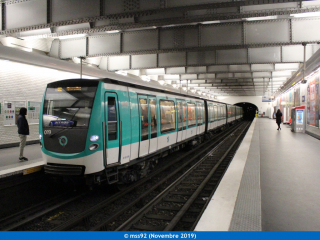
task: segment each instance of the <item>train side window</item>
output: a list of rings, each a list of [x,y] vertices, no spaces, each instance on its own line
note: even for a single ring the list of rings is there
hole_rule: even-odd
[[[182,124],[183,122],[183,115],[182,102],[177,102],[178,119],[178,131],[181,131],[183,128]]]
[[[140,103],[141,125],[141,141],[147,140],[148,138],[148,133],[149,135],[148,128],[149,125],[148,120],[148,115],[147,100],[145,99],[140,99]]]
[[[195,104],[193,103],[189,103],[187,104],[188,106],[188,127],[191,127],[196,125],[196,117]]]
[[[186,103],[183,103],[183,130],[185,130],[187,125],[187,110]]]
[[[151,138],[156,138],[157,136],[157,125],[156,108],[156,100],[154,99],[149,99],[150,114],[151,120]]]
[[[117,138],[117,116],[116,101],[115,97],[108,97],[108,140],[116,140]]]
[[[206,122],[206,118],[205,115],[206,117],[205,111],[205,107],[202,103],[202,112],[203,120],[203,124],[207,123]]]
[[[214,120],[214,109],[213,105],[210,105],[209,110],[209,114],[210,118],[209,116],[209,122],[213,122]]]
[[[202,108],[200,103],[197,103],[197,108],[198,122],[198,126],[202,125]]]
[[[214,120],[218,120],[218,109],[216,105],[214,107]]]
[[[176,121],[175,106],[174,101],[164,100],[160,100],[160,105],[161,123],[161,131],[162,135],[164,133],[175,131],[176,127]]]

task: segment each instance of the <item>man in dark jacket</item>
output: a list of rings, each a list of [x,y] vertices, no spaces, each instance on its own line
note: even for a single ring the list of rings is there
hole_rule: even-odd
[[[22,161],[27,161],[29,160],[25,157],[23,155],[24,148],[26,144],[27,135],[29,135],[29,126],[25,116],[27,113],[27,109],[23,107],[20,110],[19,115],[17,120],[18,132],[20,139],[20,153],[19,160]]]

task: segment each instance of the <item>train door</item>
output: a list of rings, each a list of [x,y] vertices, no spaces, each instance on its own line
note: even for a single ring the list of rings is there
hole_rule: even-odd
[[[119,113],[118,98],[116,93],[106,92],[105,95],[105,125],[104,129],[105,133],[105,154],[105,167],[109,164],[118,163],[120,158],[121,152],[121,125],[119,119]]]
[[[198,102],[196,103],[197,117],[197,134],[199,134],[203,131],[202,130],[203,117],[202,104]]]
[[[180,100],[177,100],[177,109],[178,127],[177,142],[184,140],[186,137],[186,109],[185,102]]]
[[[218,125],[218,109],[217,105],[214,105],[214,127],[215,129]]]
[[[149,130],[148,128],[149,134],[149,153],[155,152],[157,149],[158,144],[157,131],[157,118],[156,109],[157,111],[156,104],[156,98],[154,97],[150,97],[149,95],[148,100],[148,112],[150,117],[149,118]]]
[[[138,99],[139,101],[140,124],[140,136],[139,155],[140,157],[156,151],[157,149],[157,124],[156,103],[156,99],[155,97],[139,95]]]

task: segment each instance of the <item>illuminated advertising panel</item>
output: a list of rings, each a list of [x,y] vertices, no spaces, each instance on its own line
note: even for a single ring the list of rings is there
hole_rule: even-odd
[[[298,109],[296,111],[296,124],[299,125],[303,125],[303,114],[304,110]]]
[[[307,93],[307,124],[311,126],[319,127],[319,73],[313,76],[308,82]]]

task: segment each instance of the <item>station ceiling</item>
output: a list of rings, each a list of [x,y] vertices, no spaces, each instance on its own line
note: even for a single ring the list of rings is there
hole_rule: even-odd
[[[304,61],[308,59],[319,49],[320,35],[320,1],[259,0],[243,1],[217,0],[73,0],[21,0],[9,1],[0,0],[1,4],[0,40],[3,45],[46,54],[51,57],[69,61],[79,62],[108,71],[135,74],[147,82],[150,78],[162,84],[169,84],[184,91],[191,91],[211,97],[216,96],[259,96],[266,95],[273,96],[301,67]]]

